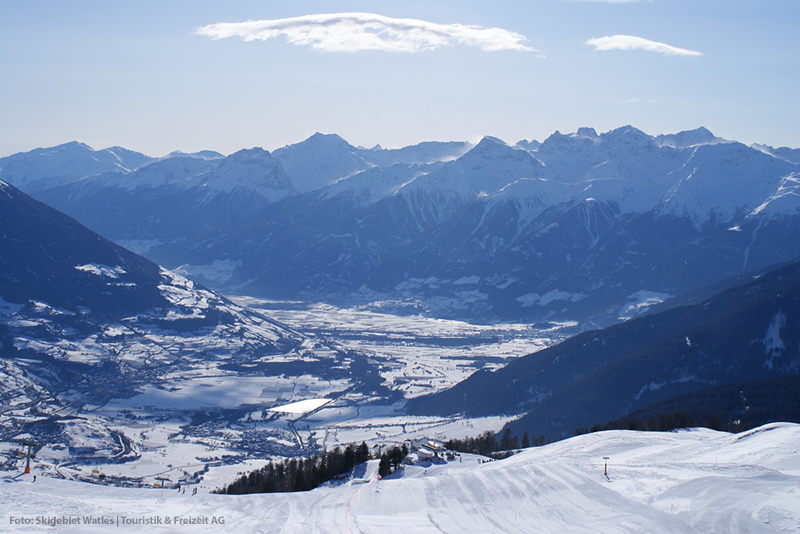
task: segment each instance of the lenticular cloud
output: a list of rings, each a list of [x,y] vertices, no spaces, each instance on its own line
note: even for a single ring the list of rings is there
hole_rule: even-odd
[[[397,52],[417,52],[449,46],[462,45],[476,47],[484,51],[500,51],[505,50],[537,52],[522,43],[527,40],[523,35],[499,28],[493,28],[456,24],[440,24],[414,19],[400,19],[365,13],[341,13],[337,14],[320,14],[281,19],[212,24],[198,28],[196,34],[216,39],[239,37],[246,41],[263,40],[284,36],[292,44],[309,46],[315,49],[330,52],[355,52],[369,50]]]
[[[620,50],[634,50],[638,49],[671,55],[694,56],[703,56],[701,52],[694,51],[676,47],[662,43],[648,40],[640,37],[625,35],[614,35],[590,39],[585,42],[587,45],[594,46],[596,50],[605,51],[617,49]]]

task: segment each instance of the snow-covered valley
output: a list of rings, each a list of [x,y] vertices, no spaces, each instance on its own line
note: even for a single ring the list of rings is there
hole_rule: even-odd
[[[6,469],[20,468],[20,450],[32,443],[37,465],[56,477],[104,482],[127,487],[151,486],[160,479],[183,483],[199,483],[218,470],[224,473],[273,458],[302,456],[350,442],[401,443],[406,439],[436,436],[461,437],[501,428],[508,416],[466,421],[461,415],[407,417],[402,405],[407,399],[450,387],[479,369],[497,369],[508,360],[556,343],[574,331],[574,324],[480,326],[418,317],[397,317],[373,311],[239,299],[242,305],[107,241],[68,218],[2,182],[0,224],[4,231],[0,296],[0,374],[0,461]]]
[[[478,369],[495,370],[514,358],[541,350],[579,332],[576,322],[532,324],[501,323],[490,325],[475,324],[462,321],[432,318],[419,315],[403,316],[375,311],[375,305],[356,308],[338,308],[332,305],[269,301],[248,297],[230,297],[237,303],[260,310],[284,324],[324,343],[346,350],[368,355],[373,360],[380,363],[379,373],[386,385],[393,390],[401,391],[406,399],[447,388],[461,381]]]
[[[227,473],[274,458],[365,441],[371,445],[402,442],[408,439],[465,437],[500,428],[509,418],[494,417],[466,420],[461,417],[410,417],[404,413],[402,399],[451,387],[479,368],[497,368],[509,359],[550,346],[570,334],[575,325],[551,325],[547,328],[511,324],[488,326],[416,317],[402,317],[368,311],[340,309],[325,305],[271,302],[239,297],[238,303],[269,308],[269,316],[310,337],[303,343],[307,351],[267,357],[271,366],[284,367],[272,374],[239,368],[226,361],[202,361],[184,356],[172,370],[149,383],[141,383],[133,395],[110,396],[92,403],[69,403],[70,398],[44,400],[21,394],[0,413],[0,422],[5,427],[5,466],[20,464],[16,454],[22,441],[35,439],[25,429],[48,420],[54,428],[49,434],[52,443],[39,443],[38,463],[51,469],[51,475],[92,481],[100,474],[120,485],[153,485],[160,476],[174,482],[201,481],[217,471]],[[204,340],[152,330],[143,341],[129,334],[116,350],[132,361],[146,359],[154,347],[172,346],[188,354],[218,351],[213,335]],[[332,377],[325,355],[333,362],[363,362],[368,372]],[[93,359],[85,343],[80,357]]]
[[[278,494],[220,495],[207,493],[217,480],[184,487],[185,493],[172,486],[162,489],[120,488],[53,478],[36,469],[31,475],[0,471],[0,499],[4,504],[0,520],[4,532],[105,532],[218,532],[230,530],[257,533],[380,533],[433,532],[531,533],[536,532],[584,533],[595,532],[681,533],[800,532],[800,426],[795,424],[771,424],[738,435],[699,429],[662,433],[626,431],[599,432],[520,452],[508,459],[493,461],[466,453],[439,464],[405,466],[382,480],[377,477],[375,460],[357,467],[344,479],[307,492]]]

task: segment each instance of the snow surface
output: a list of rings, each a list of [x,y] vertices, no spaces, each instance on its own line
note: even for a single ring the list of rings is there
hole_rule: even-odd
[[[305,414],[313,411],[331,402],[331,399],[323,399],[308,399],[270,408],[269,411],[284,413],[301,414]]]
[[[536,304],[544,306],[554,301],[568,301],[575,302],[587,297],[586,295],[579,293],[570,293],[558,290],[552,290],[540,296],[538,293],[529,293],[521,296],[516,299],[518,301],[525,307],[531,306]]]
[[[672,296],[672,295],[665,293],[645,290],[641,290],[628,296],[632,300],[624,304],[620,309],[618,313],[618,318],[622,320],[628,320],[646,312],[649,307],[660,304]]]
[[[84,264],[86,265],[75,266],[75,269],[80,271],[85,272],[98,276],[116,279],[120,277],[118,276],[127,272],[119,266],[113,266],[115,267],[99,264]]]
[[[186,264],[172,270],[183,276],[190,276],[201,277],[208,280],[222,284],[226,282],[232,278],[234,271],[242,265],[241,260],[216,260],[211,263],[206,265],[192,265]]]
[[[526,449],[507,459],[494,462],[468,453],[447,462],[405,466],[385,479],[377,479],[375,461],[356,467],[345,480],[333,482],[308,492],[282,494],[214,495],[208,482],[187,486],[184,494],[170,485],[165,489],[121,488],[56,479],[34,464],[37,480],[17,472],[0,472],[0,523],[5,532],[211,532],[355,533],[464,532],[499,533],[551,532],[568,533],[637,532],[800,533],[800,425],[776,422],[738,435],[699,429],[665,433],[610,431],[584,435],[539,448]],[[61,521],[57,528],[40,524],[44,521]],[[110,525],[85,524],[106,519]]]
[[[280,163],[291,179],[293,185],[299,192],[305,192],[334,183],[336,181],[372,167],[373,165],[365,160],[357,153],[356,149],[339,136],[334,134],[324,134],[316,133],[305,141],[274,150],[273,155]]]
[[[380,373],[389,387],[403,392],[406,399],[451,387],[479,369],[495,370],[517,356],[535,352],[557,343],[576,333],[572,322],[548,329],[538,328],[525,324],[478,325],[460,321],[428,318],[420,316],[401,316],[354,308],[339,308],[325,304],[297,305],[247,297],[230,297],[240,305],[264,310],[268,315],[295,330],[319,339],[327,344],[367,354],[382,362]]]
[[[10,303],[0,298],[0,315],[11,315],[17,312],[22,308],[21,304]]]

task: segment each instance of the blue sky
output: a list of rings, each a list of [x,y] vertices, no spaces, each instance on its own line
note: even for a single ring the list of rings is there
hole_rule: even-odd
[[[629,123],[653,135],[706,126],[719,136],[748,143],[800,147],[800,59],[800,2],[793,0],[665,0],[392,1],[101,1],[3,0],[0,11],[0,156],[78,139],[98,149],[116,144],[157,157],[173,150],[213,149],[225,153],[258,145],[269,150],[303,140],[315,132],[337,133],[355,145],[397,147],[428,140],[475,140],[490,134],[513,144],[522,138],[542,140],[556,130],[568,133],[586,125],[603,132]],[[262,21],[244,28],[243,21]]]

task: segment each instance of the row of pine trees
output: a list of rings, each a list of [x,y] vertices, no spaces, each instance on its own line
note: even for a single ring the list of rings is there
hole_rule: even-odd
[[[306,491],[313,489],[326,482],[346,474],[356,466],[372,458],[368,446],[363,442],[358,446],[349,445],[343,449],[338,447],[330,451],[314,455],[307,458],[293,458],[272,462],[241,477],[226,487],[215,491],[216,493],[237,494]],[[496,434],[488,431],[475,438],[452,439],[445,443],[446,448],[453,451],[475,453],[488,456],[499,451],[508,451],[523,447],[544,445],[548,441],[542,436],[532,440],[524,433],[521,441],[506,429],[498,441]],[[380,455],[378,474],[383,477],[397,470],[409,452],[405,444],[401,447],[393,446]]]
[[[331,451],[313,455],[307,458],[294,458],[273,462],[238,479],[225,488],[216,490],[216,493],[236,494],[306,491],[316,488],[323,483],[344,475],[351,471],[354,467],[371,459],[370,449],[363,441],[359,446],[349,445],[343,449],[337,447]],[[532,439],[525,432],[519,440],[507,426],[501,435],[488,431],[476,437],[448,440],[444,446],[451,451],[473,453],[498,458],[513,453],[515,449],[546,445],[551,441],[542,435]],[[623,419],[589,428],[576,428],[575,435],[604,430],[617,429],[669,431],[678,428],[698,426],[698,422],[688,413],[668,413],[649,420]],[[380,455],[378,474],[383,477],[397,470],[409,452],[405,444],[401,447],[393,446]],[[717,416],[712,416],[704,423],[707,427],[720,430],[725,426]]]
[[[304,458],[292,458],[270,463],[261,468],[241,477],[225,488],[216,490],[215,493],[236,494],[284,492],[305,491],[313,489],[324,483],[347,473],[356,466],[370,459],[369,447],[363,442],[358,446],[349,445],[343,449],[337,447],[330,451]]]
[[[488,431],[476,437],[471,437],[463,439],[452,439],[444,443],[445,447],[450,450],[459,452],[474,453],[486,456],[490,456],[500,451],[512,451],[521,448],[525,448],[544,445],[550,442],[544,435],[531,439],[527,432],[523,433],[521,439],[517,436],[512,434],[510,429],[506,427],[498,440],[498,434]]]

